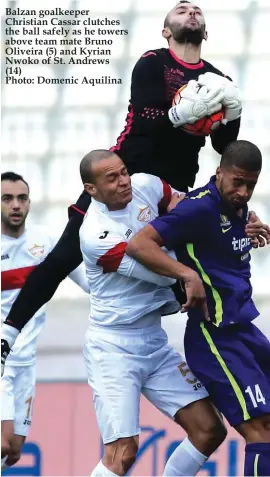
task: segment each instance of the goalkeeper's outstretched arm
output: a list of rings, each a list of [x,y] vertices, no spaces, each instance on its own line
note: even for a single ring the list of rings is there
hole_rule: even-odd
[[[79,230],[83,220],[84,212],[88,209],[91,199],[89,195],[84,192],[75,205],[67,225],[62,235],[52,251],[40,265],[39,265],[31,272],[17,298],[14,302],[10,311],[4,323],[10,325],[20,331],[38,310],[51,299],[62,280],[66,278],[73,270],[79,266],[82,261],[79,239]]]

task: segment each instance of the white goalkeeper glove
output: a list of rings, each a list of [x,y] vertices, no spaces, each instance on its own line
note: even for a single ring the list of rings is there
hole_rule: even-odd
[[[222,101],[224,97],[224,91],[222,85],[211,88],[211,92],[205,87],[199,88],[196,80],[190,80],[186,88],[181,93],[181,99],[180,103],[170,109],[168,113],[170,121],[174,124],[174,127],[178,127],[188,123],[193,124],[200,119],[210,115],[221,110],[222,105]]]
[[[224,98],[222,101],[223,106],[225,106],[225,110],[224,117],[222,121],[223,124],[227,124],[227,122],[232,121],[237,119],[241,116],[242,108],[242,104],[238,88],[234,83],[227,78],[213,73],[208,72],[199,76],[198,80],[198,84],[206,87],[211,90],[213,88],[217,88],[218,86],[222,86],[224,93]]]

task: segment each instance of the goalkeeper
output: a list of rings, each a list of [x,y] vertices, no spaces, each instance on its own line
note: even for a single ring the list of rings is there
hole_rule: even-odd
[[[209,115],[225,107],[225,123],[211,135],[212,146],[220,155],[227,144],[237,138],[240,125],[241,104],[237,87],[212,65],[201,59],[202,40],[207,40],[206,24],[201,9],[194,4],[186,1],[181,1],[169,12],[165,19],[162,34],[168,43],[168,48],[148,51],[139,59],[133,71],[131,85],[131,100],[125,129],[118,139],[117,144],[111,150],[116,152],[127,166],[130,175],[134,173],[143,172],[157,175],[178,190],[186,191],[193,186],[198,168],[198,158],[200,150],[205,144],[205,138],[201,136],[193,136],[181,129],[181,125],[194,122],[207,114]],[[52,297],[61,281],[75,268],[81,263],[82,259],[79,243],[79,229],[91,199],[88,193],[83,192],[75,205],[69,208],[69,221],[58,243],[42,264],[31,273],[5,321],[11,326],[2,326],[2,357],[3,363],[18,333],[40,307]],[[187,83],[181,104],[171,108],[172,100],[176,92],[182,85]],[[195,88],[196,80],[203,86],[198,95]]]

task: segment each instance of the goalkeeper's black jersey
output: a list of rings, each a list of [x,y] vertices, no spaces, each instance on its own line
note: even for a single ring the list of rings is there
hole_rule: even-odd
[[[130,174],[141,172],[150,173],[160,177],[179,190],[184,190],[193,186],[198,168],[198,155],[201,147],[205,145],[205,138],[201,136],[194,136],[178,128],[174,128],[168,117],[168,111],[172,104],[172,100],[178,89],[192,79],[197,80],[199,75],[208,72],[212,72],[220,75],[224,75],[209,63],[203,60],[196,64],[188,64],[178,59],[171,50],[163,48],[146,52],[138,61],[133,69],[131,88],[131,96],[125,128],[117,140],[117,144],[112,148],[123,160],[126,164]],[[228,143],[236,139],[239,131],[240,120],[236,120],[225,126],[221,126],[211,137],[213,146],[220,154]]]

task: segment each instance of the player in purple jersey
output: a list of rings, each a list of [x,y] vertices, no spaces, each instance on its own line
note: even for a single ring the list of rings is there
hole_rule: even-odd
[[[192,192],[168,214],[159,217],[137,234],[129,243],[126,252],[151,269],[163,275],[178,278],[179,261],[193,269],[200,275],[205,287],[210,321],[206,322],[199,309],[190,309],[185,335],[185,349],[187,361],[192,371],[204,384],[217,408],[222,412],[229,422],[246,439],[245,476],[267,476],[270,471],[270,342],[252,322],[259,314],[252,298],[252,288],[250,282],[250,259],[251,241],[246,232],[248,213],[247,204],[253,193],[262,167],[262,158],[259,149],[253,144],[247,141],[234,141],[225,150],[215,175],[206,186]],[[162,247],[175,249],[178,261],[168,258]],[[267,243],[270,243],[269,227],[265,226]]]

